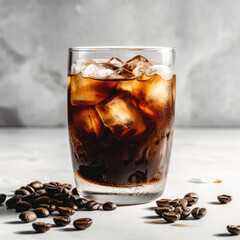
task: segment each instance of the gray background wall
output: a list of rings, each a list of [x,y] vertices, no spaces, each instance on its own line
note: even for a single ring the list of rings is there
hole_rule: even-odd
[[[139,0],[70,0],[0,0],[0,126],[64,126],[66,122],[66,96],[67,48],[72,46],[91,45],[148,45],[173,46],[177,48],[177,116],[176,120],[178,126],[240,126],[240,22],[240,0],[234,0]]]

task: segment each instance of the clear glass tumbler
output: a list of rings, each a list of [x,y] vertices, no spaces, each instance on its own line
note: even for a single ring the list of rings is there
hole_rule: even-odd
[[[163,47],[134,48],[130,47],[77,47],[69,49],[68,88],[68,124],[71,153],[75,179],[78,191],[81,196],[102,202],[111,201],[121,205],[145,203],[157,198],[163,193],[167,175],[173,136],[175,108],[175,73],[174,69],[175,49]]]

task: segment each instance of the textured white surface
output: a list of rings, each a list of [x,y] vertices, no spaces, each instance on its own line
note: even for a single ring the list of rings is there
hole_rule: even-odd
[[[93,212],[79,211],[72,218],[91,217],[94,221],[92,227],[84,231],[74,231],[71,225],[61,228],[53,228],[45,234],[36,234],[32,231],[31,224],[18,223],[18,214],[11,210],[6,210],[4,206],[0,206],[0,239],[9,240],[16,239],[20,240],[37,239],[85,239],[90,240],[103,239],[107,240],[118,239],[138,239],[190,240],[195,239],[200,240],[224,238],[229,236],[226,231],[226,225],[233,224],[239,224],[239,208],[240,194],[239,190],[240,154],[240,129],[176,129],[169,175],[163,198],[173,198],[182,197],[186,192],[194,191],[199,194],[200,200],[196,206],[205,207],[209,210],[206,217],[201,220],[186,220],[170,224],[161,223],[151,208],[155,206],[154,202],[144,205],[121,207],[112,212],[97,211]],[[57,180],[74,184],[68,145],[67,129],[0,129],[0,191],[11,195],[13,190],[33,180],[38,179],[44,181]],[[233,195],[233,201],[226,205],[220,205],[216,203],[216,196],[223,193]],[[209,179],[211,183],[199,184],[195,184],[188,181],[192,177]],[[221,184],[212,183],[216,179],[224,180]],[[40,220],[52,222],[51,218]]]

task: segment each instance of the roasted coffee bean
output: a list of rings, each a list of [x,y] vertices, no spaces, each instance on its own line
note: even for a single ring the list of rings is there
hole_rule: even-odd
[[[22,196],[20,195],[16,195],[12,197],[6,201],[6,204],[9,209],[14,208],[15,208],[15,204],[22,199]]]
[[[36,190],[36,192],[37,193],[42,196],[46,195],[47,194],[45,189],[40,189]]]
[[[6,199],[6,194],[0,194],[0,204],[4,203]]]
[[[56,205],[56,207],[59,207],[64,205],[64,202],[56,199],[52,199],[52,204]]]
[[[57,226],[64,226],[68,225],[71,221],[70,217],[66,216],[57,216],[53,218],[53,220]]]
[[[33,193],[26,195],[22,197],[22,200],[28,202],[32,204],[38,196],[39,195],[35,192],[33,192]]]
[[[65,207],[58,207],[58,211],[60,214],[61,215],[66,216],[70,216],[74,214],[75,212],[75,210],[71,208]]]
[[[75,195],[79,195],[76,187],[72,189],[72,194]]]
[[[55,195],[55,194],[63,192],[62,191],[62,189],[60,187],[56,186],[46,186],[45,189],[48,195],[51,196]]]
[[[188,205],[186,206],[191,206],[197,203],[199,198],[199,196],[195,193],[191,192],[187,194],[184,196],[184,200],[185,198],[188,202]]]
[[[207,212],[206,208],[201,208],[197,207],[193,209],[191,213],[192,213],[192,215],[195,219],[199,219],[203,218],[206,214]]]
[[[35,207],[37,207],[41,204],[49,204],[53,201],[52,200],[50,197],[46,196],[42,196],[34,200],[33,205]]]
[[[48,210],[49,212],[50,213],[54,212],[56,210],[56,206],[52,204],[51,205],[47,204],[40,204],[39,206],[40,208],[44,208]]]
[[[46,186],[53,186],[49,183],[44,183],[43,185],[44,189]]]
[[[155,208],[155,210],[156,214],[160,216],[161,217],[163,216],[161,215],[165,212],[172,212],[173,211],[173,207],[171,206],[167,207],[159,207]]]
[[[77,231],[78,230],[84,230],[88,228],[92,225],[93,221],[91,218],[79,218],[81,219],[76,219],[73,223],[73,224]]]
[[[66,202],[68,203],[64,203],[63,206],[64,207],[68,207],[74,209],[75,211],[79,209],[78,208],[77,205],[72,202]]]
[[[162,216],[164,219],[166,221],[170,223],[172,223],[180,219],[181,215],[179,213],[173,212],[164,212],[162,215]]]
[[[67,193],[71,195],[71,191],[70,191],[66,188],[61,188],[61,193]]]
[[[25,189],[17,189],[14,194],[17,195],[22,195],[23,196],[28,195],[31,193]]]
[[[41,189],[43,188],[43,184],[39,181],[33,181],[35,182],[31,182],[30,185],[30,186],[36,190]]]
[[[185,206],[186,207],[188,203],[189,202],[185,199],[176,199],[172,200],[170,204],[175,207],[180,206]]]
[[[16,202],[15,206],[15,210],[18,212],[23,212],[29,210],[31,208],[31,204],[25,201],[21,201],[23,200]]]
[[[48,183],[53,186],[58,186],[57,182],[52,182],[54,181]]]
[[[228,225],[227,228],[228,232],[233,235],[239,235],[240,233],[240,225]]]
[[[19,217],[21,220],[22,221],[28,223],[35,221],[37,219],[37,215],[32,211],[26,211],[22,212],[19,216]]]
[[[232,196],[224,194],[222,195],[220,195],[217,197],[220,203],[225,204],[226,204],[232,201]]]
[[[86,203],[87,205],[88,200],[83,198],[79,198],[75,200],[75,203],[79,209],[86,208]]]
[[[50,230],[50,229],[52,225],[50,223],[38,222],[34,222],[32,225],[33,229],[37,232],[39,233],[43,233],[49,230]]]
[[[185,219],[186,218],[190,215],[191,211],[191,209],[187,207],[183,206],[177,206],[174,210],[174,212],[179,213],[181,215],[181,219]]]
[[[34,211],[34,212],[37,216],[39,218],[45,218],[49,216],[50,214],[48,210],[46,208],[40,207],[41,208],[36,208]]]
[[[111,202],[107,202],[103,204],[103,209],[106,210],[115,210],[117,207],[115,203]]]
[[[66,189],[70,190],[72,189],[72,185],[67,183],[65,183],[60,186],[63,188],[68,188]]]
[[[86,203],[86,206],[87,210],[91,211],[98,210],[100,206],[99,203],[93,200],[89,201]]]
[[[24,186],[20,188],[23,189],[27,190],[30,194],[34,192],[35,192],[34,187],[33,189],[30,185],[26,185],[28,186]]]
[[[70,194],[66,193],[58,193],[54,195],[54,199],[55,199],[65,202],[74,201],[75,200]]]
[[[161,200],[157,200],[156,203],[158,207],[170,207],[170,204],[172,200],[170,199],[159,199]]]

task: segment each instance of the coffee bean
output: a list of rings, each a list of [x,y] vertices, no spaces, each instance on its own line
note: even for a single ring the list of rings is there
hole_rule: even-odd
[[[44,183],[43,185],[44,189],[46,186],[53,186],[49,183]]]
[[[31,182],[30,185],[30,186],[36,190],[41,189],[43,188],[43,184],[39,181],[33,181],[35,182]]]
[[[181,215],[181,219],[185,219],[186,218],[190,215],[191,211],[191,209],[187,207],[183,206],[177,206],[174,210],[174,212],[179,213]]]
[[[189,202],[185,199],[178,199],[180,198],[172,200],[170,204],[175,207],[180,206],[185,206],[186,207],[188,203]]]
[[[45,218],[49,216],[50,214],[48,210],[46,208],[40,207],[41,208],[36,208],[34,211],[34,212],[37,216],[37,217],[41,218]]]
[[[52,204],[51,205],[47,204],[40,204],[39,206],[40,208],[44,208],[48,210],[49,212],[50,213],[54,212],[56,210],[56,206]]]
[[[56,206],[57,207],[63,206],[64,204],[64,202],[56,199],[52,199],[52,204]]]
[[[180,219],[180,217],[181,217],[179,213],[173,212],[164,212],[162,215],[162,216],[164,219],[165,220],[170,223],[172,223]]]
[[[60,187],[56,186],[46,186],[45,189],[48,195],[51,196],[52,196],[58,193],[62,193],[60,192],[62,191]]]
[[[30,194],[34,192],[35,192],[34,187],[33,189],[30,185],[26,185],[28,186],[24,186],[20,188],[23,189],[27,190]]]
[[[74,201],[75,200],[70,194],[66,193],[58,193],[54,195],[54,199],[55,199],[65,202]]]
[[[26,211],[22,212],[19,216],[19,217],[21,220],[22,221],[28,223],[35,221],[37,219],[37,215],[32,211]]]
[[[28,202],[32,204],[38,196],[39,195],[35,192],[33,192],[33,193],[26,195],[22,197],[22,200]]]
[[[71,195],[71,191],[70,191],[66,188],[61,188],[61,193],[67,193]]]
[[[222,195],[220,195],[217,197],[220,203],[225,204],[226,204],[232,201],[232,196],[224,194]]]
[[[48,183],[53,186],[58,186],[58,183],[56,182],[52,182],[54,181]]]
[[[172,200],[170,199],[159,199],[161,200],[157,200],[156,203],[158,207],[170,207],[170,204]]]
[[[195,219],[199,219],[203,218],[206,214],[207,212],[206,208],[201,208],[197,207],[193,209],[191,213],[192,213],[192,215]]]
[[[25,201],[21,201],[23,200],[16,202],[15,206],[15,210],[18,212],[23,212],[29,210],[31,208],[31,204]]]
[[[78,208],[77,205],[72,202],[66,202],[68,203],[64,203],[63,206],[64,207],[68,207],[74,209],[75,211],[79,209]]]
[[[184,200],[185,198],[188,202],[188,205],[186,206],[191,206],[197,203],[199,198],[199,196],[195,193],[191,192],[187,194],[184,196]]]
[[[74,214],[75,212],[75,210],[71,208],[65,207],[58,207],[58,211],[60,214],[61,215],[66,216],[70,216]]]
[[[16,195],[12,197],[6,201],[6,204],[9,209],[14,208],[15,208],[15,204],[22,199],[22,196],[20,195]]]
[[[72,185],[67,183],[63,184],[60,186],[63,188],[68,188],[66,189],[70,190],[72,189]]]
[[[75,195],[79,195],[76,187],[72,189],[72,194]]]
[[[36,207],[37,207],[41,204],[49,204],[53,201],[52,200],[50,197],[46,196],[43,196],[39,197],[33,201],[33,206]]]
[[[37,193],[42,196],[47,194],[45,189],[39,189],[35,191],[37,192],[35,193]]]
[[[100,206],[99,203],[93,200],[89,201],[86,203],[86,206],[87,210],[91,211],[98,210]]]
[[[92,225],[93,221],[91,218],[79,218],[81,219],[76,219],[73,223],[73,224],[77,231],[78,230],[84,230],[88,228]]]
[[[39,233],[43,233],[49,230],[50,230],[50,229],[52,225],[50,223],[38,222],[34,222],[32,225],[33,229],[37,232]]]
[[[167,207],[159,207],[155,208],[155,210],[156,214],[160,216],[161,217],[163,216],[161,215],[165,212],[172,212],[173,211],[173,207],[171,206]]]
[[[17,195],[22,195],[23,196],[28,195],[31,193],[25,189],[17,189],[14,194]]]
[[[64,226],[68,225],[71,221],[70,217],[66,216],[57,216],[53,218],[53,220],[57,226]]]
[[[103,209],[106,210],[115,210],[117,207],[115,203],[111,202],[107,202],[103,204]]]
[[[6,199],[6,194],[0,194],[0,204],[4,203]]]
[[[240,225],[235,226],[237,225],[228,225],[227,228],[228,232],[233,235],[239,235],[240,233]]]
[[[75,200],[75,203],[79,209],[85,208],[88,201],[88,200],[83,198],[79,198]]]

